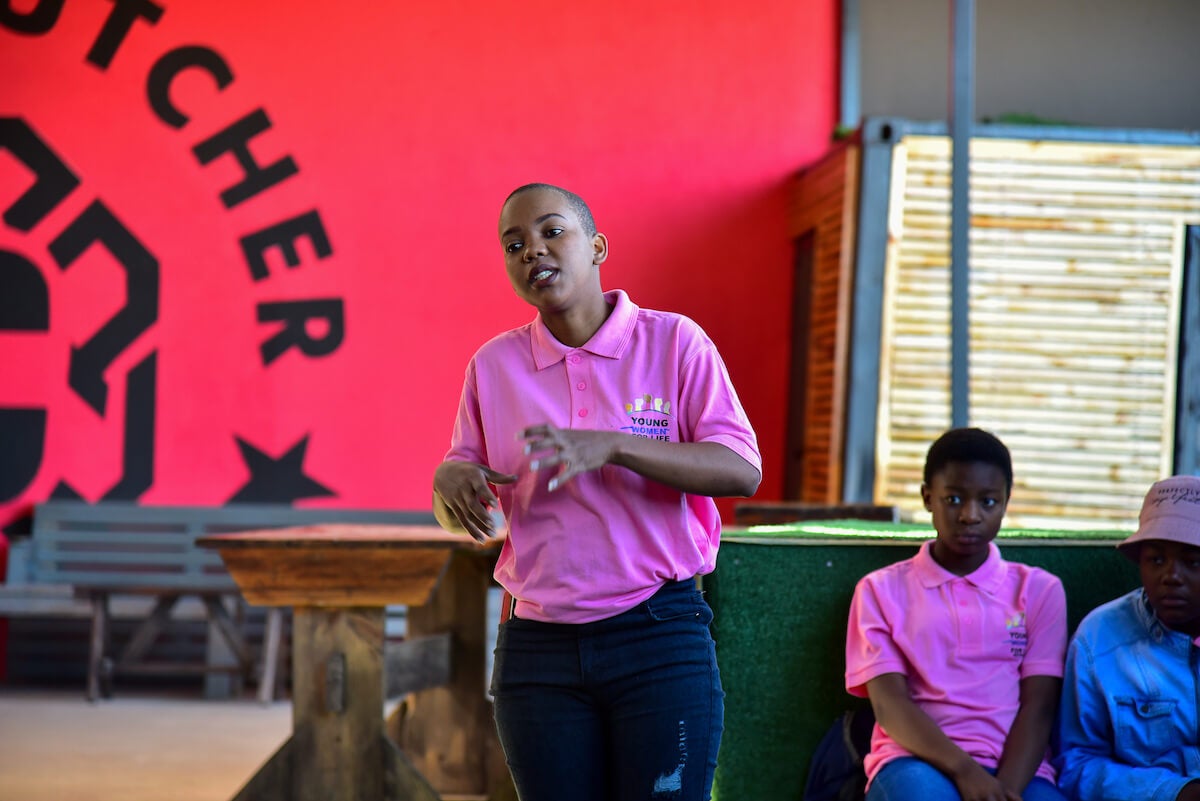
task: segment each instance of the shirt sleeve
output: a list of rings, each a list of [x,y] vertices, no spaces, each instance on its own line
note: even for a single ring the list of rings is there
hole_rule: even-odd
[[[1131,765],[1120,760],[1114,752],[1115,728],[1105,701],[1106,695],[1099,682],[1094,658],[1085,635],[1076,637],[1068,652],[1058,727],[1058,753],[1054,760],[1059,776],[1059,786],[1069,798],[1104,799],[1111,801],[1173,801],[1191,778],[1165,768]]]
[[[458,408],[453,428],[450,447],[443,459],[450,461],[463,461],[478,464],[488,465],[487,449],[485,440],[479,398],[475,357],[468,364]]]
[[[1038,570],[1031,577],[1031,596],[1028,601],[1026,612],[1026,628],[1028,636],[1027,651],[1020,667],[1021,677],[1042,676],[1062,677],[1067,643],[1067,621],[1065,592],[1059,578],[1045,571]]]
[[[846,639],[846,690],[857,697],[867,697],[866,685],[871,679],[887,673],[909,674],[907,662],[895,643],[888,614],[892,601],[882,589],[877,574],[870,574],[858,582],[851,602]]]
[[[685,361],[681,368],[683,398],[686,415],[681,433],[684,442],[717,442],[731,449],[761,472],[762,466],[756,435],[736,393],[724,363],[715,346],[697,326],[692,334],[696,339],[696,347],[685,352]]]

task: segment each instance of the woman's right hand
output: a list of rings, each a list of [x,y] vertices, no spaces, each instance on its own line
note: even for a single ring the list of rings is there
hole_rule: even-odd
[[[517,479],[516,475],[499,473],[485,466],[474,463],[448,460],[439,465],[434,476],[434,511],[439,521],[446,529],[464,531],[477,541],[483,543],[496,534],[495,523],[491,511],[499,508],[499,502],[490,485],[514,483]]]

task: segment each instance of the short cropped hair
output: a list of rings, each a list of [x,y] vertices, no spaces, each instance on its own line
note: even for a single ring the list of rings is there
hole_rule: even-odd
[[[1007,493],[1011,494],[1013,482],[1013,467],[1009,450],[995,435],[978,428],[957,428],[946,431],[929,447],[924,467],[923,480],[926,486],[932,485],[932,478],[950,463],[987,463],[999,469],[1005,477]]]
[[[535,190],[546,190],[558,193],[565,201],[578,218],[587,236],[594,237],[598,230],[591,211],[586,202],[578,195],[570,191],[554,185],[545,183],[531,183],[519,187],[511,192],[504,202],[504,206],[514,197],[525,192]]]

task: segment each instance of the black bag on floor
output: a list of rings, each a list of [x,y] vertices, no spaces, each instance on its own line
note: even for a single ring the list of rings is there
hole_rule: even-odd
[[[846,712],[836,719],[818,744],[812,758],[802,801],[864,801],[866,778],[862,760],[869,751],[871,734],[875,721],[873,711],[869,706]]]

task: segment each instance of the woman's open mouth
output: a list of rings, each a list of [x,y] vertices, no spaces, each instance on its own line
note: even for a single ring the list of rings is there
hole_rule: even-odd
[[[544,286],[551,282],[558,273],[556,269],[545,267],[540,267],[531,273],[528,282],[530,286],[539,287]]]

